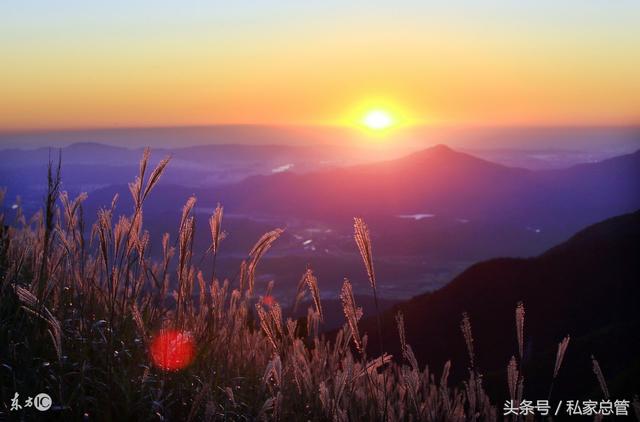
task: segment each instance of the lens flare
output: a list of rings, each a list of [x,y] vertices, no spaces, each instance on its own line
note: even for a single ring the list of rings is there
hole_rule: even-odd
[[[265,305],[269,307],[273,307],[276,302],[275,298],[273,296],[269,295],[265,296],[264,296],[261,301],[263,305]]]
[[[175,330],[163,329],[152,342],[150,349],[151,358],[155,366],[166,371],[177,371],[186,367],[192,362],[195,352],[195,348],[192,336],[188,333]]]

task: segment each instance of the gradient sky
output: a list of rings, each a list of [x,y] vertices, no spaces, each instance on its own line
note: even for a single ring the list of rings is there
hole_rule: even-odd
[[[427,2],[356,2],[250,1],[219,2],[159,1],[53,1],[7,0],[0,2],[0,129],[15,129],[212,124],[350,124],[366,107],[387,107],[409,124],[563,125],[639,124],[640,118],[640,1],[539,1],[535,2],[453,1],[444,5]]]

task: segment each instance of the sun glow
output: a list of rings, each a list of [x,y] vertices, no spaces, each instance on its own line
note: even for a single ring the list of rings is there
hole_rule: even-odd
[[[382,130],[388,128],[394,124],[394,120],[392,116],[387,112],[383,110],[372,110],[367,113],[362,120],[362,123],[368,128],[374,130]]]
[[[338,122],[341,125],[355,129],[365,136],[363,139],[376,140],[388,139],[390,135],[399,130],[421,123],[422,121],[417,118],[415,114],[409,111],[413,109],[411,102],[404,98],[400,99],[392,97],[388,96],[376,96],[366,97],[355,103],[349,108]]]

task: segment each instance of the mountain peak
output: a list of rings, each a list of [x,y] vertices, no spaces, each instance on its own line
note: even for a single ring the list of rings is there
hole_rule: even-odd
[[[444,144],[436,144],[436,145],[417,151],[416,154],[425,155],[443,155],[454,154],[459,153],[448,146]]]
[[[448,159],[454,157],[462,157],[467,155],[467,154],[457,151],[444,144],[438,144],[433,146],[417,151],[406,157],[408,158],[421,160],[424,159]]]
[[[433,146],[426,149],[425,151],[430,151],[435,153],[442,152],[453,152],[455,151],[448,146],[444,144],[437,144]]]

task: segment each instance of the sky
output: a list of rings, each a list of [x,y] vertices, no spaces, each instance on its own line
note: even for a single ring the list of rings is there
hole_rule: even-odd
[[[640,1],[579,0],[523,2],[469,1],[431,2],[241,1],[60,1],[5,0],[0,3],[0,130],[226,124],[306,125],[353,125],[368,109],[385,109],[404,125],[626,125],[640,123]]]

